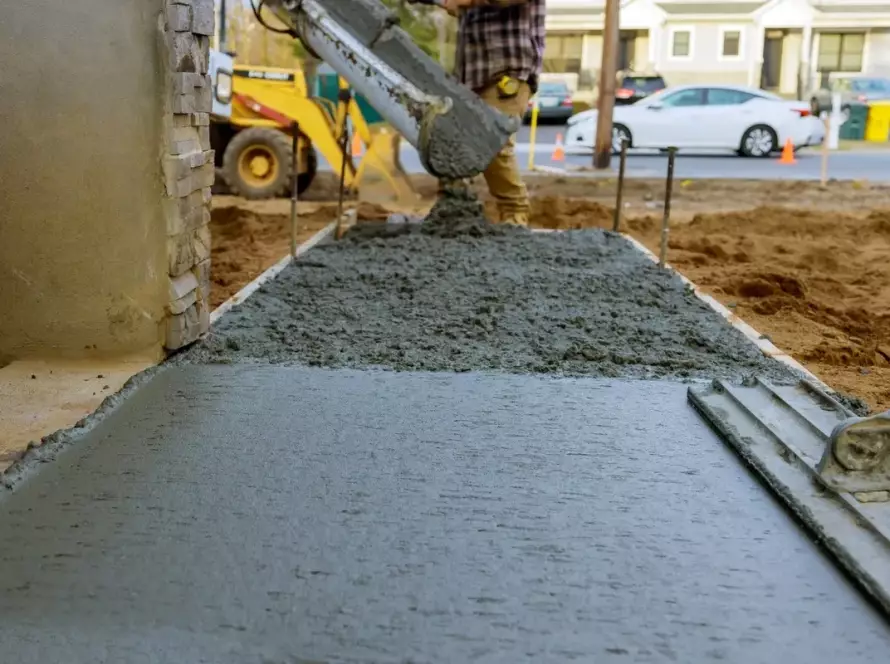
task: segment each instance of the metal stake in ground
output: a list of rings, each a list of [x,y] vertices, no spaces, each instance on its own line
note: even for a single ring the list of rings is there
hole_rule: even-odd
[[[343,117],[343,124],[341,128],[341,148],[342,156],[339,186],[339,192],[337,214],[335,232],[335,237],[338,241],[342,236],[342,229],[343,207],[345,191],[345,177],[347,160],[351,159],[349,151],[348,111],[351,100],[351,92],[349,88],[339,90],[339,99],[346,111]]]
[[[298,230],[297,217],[298,191],[299,165],[299,150],[300,146],[299,131],[299,123],[295,122],[291,126],[292,132],[292,151],[291,194],[290,219],[290,243],[291,255],[295,260],[297,256],[297,242]]]
[[[677,149],[676,147],[668,147],[668,162],[663,216],[661,232],[661,242],[659,258],[659,266],[664,267],[666,263],[666,257],[668,245],[669,225],[674,172],[675,156]]]
[[[622,137],[617,187],[616,202],[613,221],[613,232],[619,232],[622,214],[623,198],[623,189],[628,143],[628,139]]]
[[[831,127],[831,117],[829,113],[823,113],[822,121],[824,129],[824,137],[821,148],[821,162],[820,185],[823,189],[827,186],[828,176],[828,169],[829,147]]]

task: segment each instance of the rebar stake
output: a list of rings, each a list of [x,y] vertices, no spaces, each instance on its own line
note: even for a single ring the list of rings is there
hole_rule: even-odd
[[[290,218],[290,246],[292,258],[296,259],[297,255],[298,219],[297,215],[299,166],[299,150],[300,146],[299,131],[299,122],[294,122],[291,127],[292,129],[292,170]]]
[[[340,90],[339,99],[344,105],[346,111],[343,117],[343,124],[341,130],[341,148],[342,156],[339,186],[339,192],[337,214],[335,230],[335,239],[341,239],[343,233],[342,226],[344,197],[345,193],[345,177],[347,160],[351,158],[349,152],[349,136],[348,125],[349,105],[351,101],[351,93],[350,89]]]
[[[627,137],[623,137],[621,143],[620,159],[617,186],[616,202],[613,221],[613,232],[619,232],[622,217],[623,195],[623,190],[628,143]]]
[[[661,242],[659,260],[659,267],[665,267],[668,244],[669,224],[674,173],[675,156],[677,148],[672,146],[668,148],[668,162],[663,216],[661,232]]]

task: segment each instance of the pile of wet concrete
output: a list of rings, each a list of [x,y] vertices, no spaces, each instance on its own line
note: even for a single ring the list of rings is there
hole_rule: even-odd
[[[223,318],[208,339],[187,356],[190,361],[211,362],[254,361],[336,367],[447,371],[489,370],[528,373],[643,378],[686,378],[737,377],[755,372],[778,379],[790,376],[784,367],[766,357],[699,300],[678,278],[660,269],[620,236],[595,229],[557,233],[536,233],[519,227],[487,224],[473,199],[456,199],[432,211],[424,222],[382,223],[355,226],[343,240],[315,248]]]

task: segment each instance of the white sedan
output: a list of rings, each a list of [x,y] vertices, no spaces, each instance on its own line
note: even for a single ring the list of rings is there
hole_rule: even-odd
[[[703,86],[689,85],[669,88],[631,105],[614,107],[612,149],[617,153],[624,139],[631,148],[664,149],[669,147],[710,150],[732,150],[743,156],[766,157],[782,149],[789,139],[795,149],[821,143],[825,135],[822,121],[812,115],[808,102],[789,101],[759,89],[737,86]],[[589,110],[569,118],[566,139],[566,152],[588,154],[594,150],[597,119],[597,110]]]

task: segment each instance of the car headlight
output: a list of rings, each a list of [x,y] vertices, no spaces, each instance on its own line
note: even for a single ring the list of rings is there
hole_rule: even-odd
[[[217,74],[215,90],[215,94],[218,101],[223,104],[227,104],[231,102],[232,96],[232,81],[233,81],[231,72],[223,71],[218,71]]]

